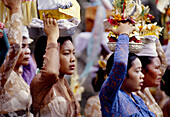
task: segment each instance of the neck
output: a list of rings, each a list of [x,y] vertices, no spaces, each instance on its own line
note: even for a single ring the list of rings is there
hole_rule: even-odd
[[[59,81],[61,85],[64,85],[64,75],[61,75],[60,73],[58,83]]]
[[[125,88],[121,87],[121,89],[125,92],[131,97],[131,92],[126,89],[128,88]]]
[[[21,65],[15,65],[14,70],[19,76],[19,69]]]
[[[141,92],[144,92],[144,89],[147,87],[143,85],[141,88]]]

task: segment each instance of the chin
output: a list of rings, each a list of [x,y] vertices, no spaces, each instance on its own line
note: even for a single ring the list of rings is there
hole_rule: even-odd
[[[26,62],[22,63],[23,66],[27,66],[29,63],[30,62]]]
[[[157,83],[153,86],[156,87],[157,87],[161,84],[159,83]]]
[[[68,72],[67,75],[71,75],[75,72]]]

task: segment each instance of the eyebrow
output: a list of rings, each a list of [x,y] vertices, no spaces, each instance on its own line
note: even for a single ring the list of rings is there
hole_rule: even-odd
[[[72,51],[69,49],[65,49],[62,51]],[[75,51],[75,49],[72,50]]]
[[[136,69],[142,69],[142,65],[141,67],[137,67]]]

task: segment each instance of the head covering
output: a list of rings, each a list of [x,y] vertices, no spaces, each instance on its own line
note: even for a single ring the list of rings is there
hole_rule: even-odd
[[[28,39],[28,44],[32,43],[33,41],[34,40],[29,37],[29,33],[27,28],[28,27],[24,26],[22,28],[22,36]]]
[[[157,51],[156,50],[156,42],[158,38],[157,37],[153,35],[148,35],[150,36],[145,36],[143,40],[144,46],[142,50],[138,53],[135,53],[139,56],[146,56],[157,57],[158,55]]]

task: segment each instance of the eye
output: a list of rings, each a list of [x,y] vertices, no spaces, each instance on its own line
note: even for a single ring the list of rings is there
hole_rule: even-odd
[[[136,72],[138,73],[142,72],[142,69],[137,69]]]
[[[75,52],[73,52],[73,55],[75,55]]]
[[[65,55],[69,55],[69,52],[64,52],[66,53],[62,53]]]

